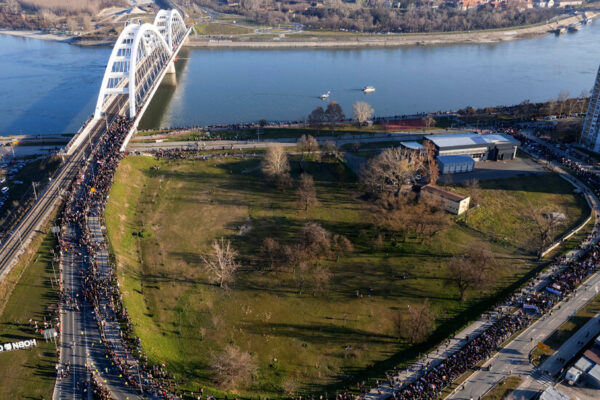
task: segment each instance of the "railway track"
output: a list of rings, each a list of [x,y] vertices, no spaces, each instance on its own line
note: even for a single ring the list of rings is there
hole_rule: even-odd
[[[21,219],[12,232],[2,244],[0,248],[0,282],[4,279],[16,263],[20,254],[32,240],[34,235],[47,220],[52,212],[58,205],[62,196],[76,176],[79,169],[85,162],[93,145],[106,130],[106,126],[112,122],[119,113],[123,103],[118,97],[109,108],[110,120],[99,119],[90,121],[94,125],[90,131],[88,140],[82,142],[74,152],[67,158],[50,183]]]

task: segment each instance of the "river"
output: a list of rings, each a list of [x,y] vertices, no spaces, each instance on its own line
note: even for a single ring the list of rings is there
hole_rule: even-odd
[[[548,35],[539,38],[486,45],[464,45],[396,48],[392,49],[339,49],[333,50],[299,49],[287,50],[183,49],[178,60],[176,82],[166,78],[141,123],[139,128],[197,125],[266,120],[294,120],[304,118],[314,107],[327,104],[318,98],[319,94],[331,91],[330,100],[338,101],[349,115],[354,101],[363,100],[371,104],[377,115],[394,115],[428,111],[457,109],[469,105],[475,106],[513,104],[524,100],[539,101],[556,98],[560,90],[567,90],[574,96],[592,88],[600,60],[600,21],[583,27],[579,32],[560,36]],[[61,43],[0,35],[0,134],[75,132],[92,113],[110,48],[84,48]],[[366,95],[360,89],[366,85],[374,85],[376,92]]]

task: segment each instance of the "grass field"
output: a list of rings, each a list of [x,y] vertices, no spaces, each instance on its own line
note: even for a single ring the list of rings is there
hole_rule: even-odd
[[[253,33],[255,31],[250,28],[233,24],[215,23],[204,23],[198,24],[195,28],[198,35],[237,35]]]
[[[555,232],[554,239],[558,239],[563,233],[575,227],[584,221],[589,215],[589,207],[583,196],[573,194],[574,187],[569,183],[555,174],[546,174],[539,176],[528,176],[511,179],[480,181],[481,195],[476,201],[482,206],[473,210],[464,220],[469,227],[480,232],[490,240],[502,245],[518,247],[525,251],[533,251],[538,244],[532,226],[525,228],[522,223],[523,219],[516,211],[529,205],[557,207],[551,211],[562,211],[567,218],[560,230]],[[455,190],[468,195],[468,189],[457,186]],[[510,196],[498,194],[510,192]]]
[[[30,350],[18,350],[0,353],[0,371],[2,371],[2,383],[0,387],[0,399],[51,399],[56,376],[54,367],[57,360],[57,356],[54,343],[50,342],[46,343],[40,335],[34,333],[34,329],[28,322],[30,318],[39,322],[50,316],[49,307],[55,306],[58,298],[57,292],[53,289],[50,281],[52,274],[50,250],[54,248],[55,238],[49,234],[44,237],[42,242],[30,263],[17,265],[9,275],[6,280],[18,280],[11,293],[0,316],[0,343],[17,341],[32,338],[36,339],[38,346]],[[26,268],[19,280],[23,268]]]
[[[529,240],[527,223],[509,217],[523,199],[566,207],[569,226],[575,224],[583,212],[575,195],[550,174],[541,186],[529,181],[531,192],[524,194],[521,179],[486,184],[482,191],[484,199],[494,200],[485,213],[505,235],[519,235],[503,241],[492,240],[491,229],[481,217],[466,225],[453,223],[426,243],[410,238],[405,242],[385,241],[381,249],[372,245],[378,232],[357,187],[354,176],[340,164],[307,162],[304,169],[314,176],[319,204],[304,212],[298,209],[294,190],[276,190],[265,184],[258,170],[258,159],[167,162],[145,157],[127,157],[119,166],[106,211],[108,234],[118,262],[118,274],[127,307],[151,362],[164,362],[189,391],[207,386],[209,393],[222,394],[212,384],[208,363],[212,354],[231,343],[251,353],[260,365],[251,385],[238,388],[238,394],[280,398],[289,393],[301,394],[330,392],[369,377],[381,377],[384,371],[409,362],[424,350],[455,332],[527,279],[538,265],[521,243]],[[268,268],[256,252],[265,237],[270,236],[288,244],[305,221],[316,221],[331,232],[348,236],[356,250],[346,257],[324,261],[334,276],[326,292],[299,291],[292,272]],[[490,241],[499,263],[497,286],[484,291],[471,291],[468,302],[460,304],[458,292],[447,280],[446,261],[477,241]],[[232,240],[244,266],[230,292],[208,283],[200,258],[214,238],[224,236]],[[420,346],[411,346],[395,337],[391,319],[408,305],[422,302],[427,297],[437,317],[437,328],[428,342]],[[294,177],[298,176],[298,162],[292,163]]]
[[[482,397],[482,400],[501,400],[508,399],[511,393],[520,385],[523,380],[523,378],[516,376],[510,376],[503,380],[495,386],[492,390]]]

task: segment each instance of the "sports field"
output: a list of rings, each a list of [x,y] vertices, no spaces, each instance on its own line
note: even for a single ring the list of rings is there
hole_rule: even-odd
[[[222,394],[213,382],[209,364],[212,356],[232,344],[251,354],[259,364],[251,382],[234,389],[241,395],[280,398],[289,394],[329,394],[369,377],[382,377],[383,371],[412,360],[420,351],[452,334],[494,303],[500,292],[508,293],[538,266],[530,250],[521,244],[530,240],[528,221],[510,217],[523,201],[553,205],[567,213],[564,229],[577,223],[586,211],[570,185],[554,175],[543,175],[544,183],[537,185],[536,177],[482,184],[482,211],[506,237],[498,241],[480,216],[466,224],[454,222],[425,242],[410,236],[407,241],[376,240],[381,230],[372,223],[374,219],[353,174],[337,161],[304,163],[304,169],[314,177],[319,203],[305,211],[298,207],[295,189],[277,190],[266,183],[258,168],[259,159],[160,162],[150,157],[126,157],[118,169],[106,213],[107,231],[118,262],[118,273],[125,303],[151,362],[164,362],[189,391],[205,387],[205,393]],[[332,233],[348,236],[356,250],[340,258],[330,257],[322,261],[333,275],[325,290],[314,290],[309,283],[300,289],[297,272],[273,267],[258,252],[263,239],[270,236],[283,243],[292,243],[302,224],[314,220]],[[447,261],[476,242],[488,242],[498,259],[498,280],[492,288],[470,291],[467,302],[460,304],[458,290],[448,282]],[[201,258],[214,238],[228,237],[240,254],[242,267],[229,291],[209,282]],[[399,310],[406,310],[408,305],[422,303],[427,297],[436,316],[436,328],[429,341],[417,347],[397,338],[392,321]],[[292,177],[299,178],[298,161],[292,161]]]

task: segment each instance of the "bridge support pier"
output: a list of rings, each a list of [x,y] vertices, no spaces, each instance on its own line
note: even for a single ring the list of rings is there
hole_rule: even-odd
[[[172,61],[168,64],[166,72],[168,74],[174,74],[176,73],[175,64],[174,66],[174,61]]]

